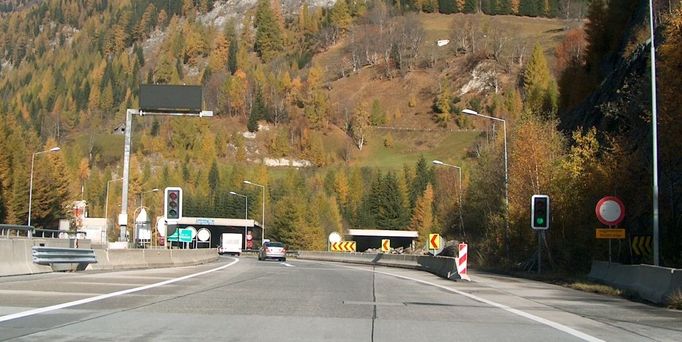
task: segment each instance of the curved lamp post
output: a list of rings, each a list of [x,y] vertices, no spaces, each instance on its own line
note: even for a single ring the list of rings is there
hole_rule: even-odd
[[[261,244],[262,246],[265,238],[265,186],[245,180],[244,179],[243,183],[260,187],[262,191],[262,229],[261,240]]]
[[[504,233],[505,243],[505,248],[507,259],[509,256],[509,213],[509,207],[508,184],[508,162],[507,139],[506,120],[500,118],[484,115],[470,109],[463,109],[462,113],[470,115],[477,116],[497,121],[501,121],[503,123],[504,137],[504,158],[505,180],[505,229]]]
[[[445,163],[439,160],[433,160],[432,163],[436,165],[446,166],[454,168],[456,168],[458,172],[459,176],[459,189],[458,194],[459,200],[458,198],[459,204],[459,212],[460,226],[463,240],[466,236],[466,235],[463,222],[462,207],[462,171],[461,167],[454,165]]]

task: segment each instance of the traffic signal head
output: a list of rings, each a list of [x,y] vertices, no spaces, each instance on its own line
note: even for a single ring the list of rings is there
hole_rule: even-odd
[[[549,229],[550,211],[550,201],[548,195],[533,195],[531,201],[531,227],[534,229]]]
[[[177,187],[169,187],[165,189],[164,204],[164,211],[166,219],[176,220],[182,218],[182,189]]]

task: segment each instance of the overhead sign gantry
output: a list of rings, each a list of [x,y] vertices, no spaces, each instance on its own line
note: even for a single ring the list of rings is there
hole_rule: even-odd
[[[150,115],[181,116],[188,116],[209,117],[213,116],[213,111],[202,111],[203,99],[201,86],[175,85],[154,85],[148,84],[140,86],[140,109],[127,109],[126,116],[124,151],[124,158],[121,213],[119,214],[118,221],[120,228],[120,241],[127,241],[126,237],[128,218],[127,210],[128,202],[128,190],[132,129],[132,118],[134,114],[139,116]]]

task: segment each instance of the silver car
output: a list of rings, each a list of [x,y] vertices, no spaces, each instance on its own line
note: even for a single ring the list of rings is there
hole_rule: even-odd
[[[286,261],[286,254],[287,250],[284,244],[280,242],[265,242],[263,246],[259,249],[258,260],[277,259],[281,261]]]

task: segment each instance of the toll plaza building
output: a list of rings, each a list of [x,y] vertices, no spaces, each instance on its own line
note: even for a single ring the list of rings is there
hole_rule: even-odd
[[[190,245],[200,248],[217,248],[220,243],[222,233],[234,233],[242,235],[242,250],[248,249],[247,243],[249,234],[253,242],[252,249],[260,248],[263,234],[263,229],[262,225],[254,220],[223,218],[209,218],[187,217],[183,217],[178,220],[177,229],[189,229],[193,228],[197,231],[203,229],[207,229],[210,233],[210,238],[206,241],[200,241],[198,234]],[[168,243],[173,246],[175,242],[169,239]]]
[[[355,229],[350,229],[346,235],[346,240],[356,241],[356,250],[359,252],[363,252],[370,248],[375,249],[381,249],[382,240],[389,239],[391,248],[397,248],[402,247],[404,248],[415,247],[415,243],[418,239],[418,232],[414,231],[396,230]]]

